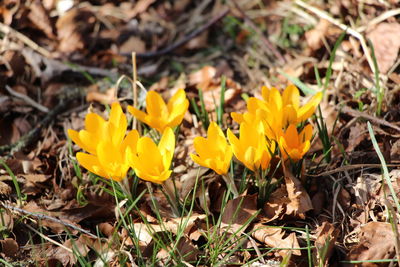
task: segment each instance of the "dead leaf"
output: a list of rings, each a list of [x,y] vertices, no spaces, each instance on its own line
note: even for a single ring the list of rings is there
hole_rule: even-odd
[[[224,209],[222,216],[221,224],[221,228],[231,233],[235,234],[239,234],[244,232],[247,227],[243,227],[246,223],[250,223],[249,220],[257,211],[257,194],[250,195],[240,196],[234,199],[228,201]]]
[[[267,203],[265,203],[264,208],[264,212],[266,216],[262,219],[266,219],[265,222],[270,222],[279,218],[284,214],[286,206],[290,201],[287,196],[286,186],[282,185],[277,189],[273,192],[271,194],[269,198]]]
[[[70,249],[72,251],[69,251],[62,247],[58,247],[54,249],[49,249],[47,257],[50,258],[54,258],[61,262],[63,266],[69,266],[74,265],[77,261],[77,259],[76,255],[81,255],[85,257],[89,251],[89,249],[87,245],[79,239],[67,239],[63,244],[65,247]]]
[[[1,253],[8,257],[12,257],[16,255],[19,249],[18,243],[13,239],[11,238],[5,238],[4,240],[0,240],[1,245],[2,249]]]
[[[62,15],[57,21],[56,25],[58,36],[59,41],[60,41],[59,45],[58,50],[65,53],[70,53],[85,49],[89,41],[88,37],[91,35],[87,34],[92,31],[93,26],[96,20],[94,15],[89,11],[82,8],[72,8]]]
[[[10,230],[10,232],[13,228],[13,216],[11,211],[6,209],[2,209],[1,211],[0,209],[0,231],[6,230]]]
[[[323,224],[317,227],[316,234],[316,239],[315,243],[314,256],[316,260],[315,266],[328,266],[328,262],[332,254],[339,231],[331,224],[327,222],[323,222]]]
[[[204,31],[203,33],[187,42],[184,47],[187,49],[191,50],[203,48],[208,46],[208,31]]]
[[[355,150],[359,144],[360,145],[362,141],[363,141],[369,136],[368,132],[366,128],[366,123],[356,123],[355,125],[350,128],[350,131],[348,139],[348,145],[346,149],[346,152],[350,152],[355,151]]]
[[[359,234],[359,243],[353,248],[352,248],[348,254],[348,260],[361,261],[374,260],[378,259],[381,260],[390,259],[394,258],[396,254],[395,245],[395,235],[393,231],[391,223],[381,222],[370,222],[361,228],[361,232]],[[360,263],[353,266],[388,266],[389,262],[385,265],[379,265],[375,263]],[[400,230],[400,227],[397,228]]]
[[[400,46],[400,24],[396,22],[390,23],[382,22],[375,28],[368,33],[367,36],[371,41],[374,47],[375,54],[379,69],[380,73],[387,73],[397,59],[398,54]]]
[[[146,46],[145,42],[138,37],[136,36],[130,36],[126,41],[119,46],[119,52],[122,53],[132,53],[130,52],[142,53],[146,51]]]
[[[128,15],[129,19],[133,19],[135,17],[139,14],[147,10],[150,5],[156,1],[154,0],[141,0],[137,1],[132,9],[130,10],[129,11]]]
[[[324,19],[321,19],[315,27],[305,33],[305,36],[308,47],[309,47],[313,50],[317,50],[322,47],[323,43],[323,39],[325,36],[328,30],[330,23],[330,22]]]
[[[300,256],[301,255],[300,247],[297,240],[295,233],[290,233],[287,237],[284,229],[277,227],[272,227],[261,224],[255,224],[252,229],[252,237],[261,242],[273,248],[293,248],[293,250],[279,250],[277,251],[280,256],[284,257],[290,252],[294,255]]]
[[[116,89],[115,87],[111,87],[104,93],[102,93],[96,90],[93,90],[88,92],[86,97],[86,101],[89,102],[95,101],[104,104],[112,104],[112,103],[117,101],[116,94]]]
[[[287,205],[286,210],[286,214],[305,219],[305,213],[308,211],[313,209],[312,203],[310,198],[308,194],[303,187],[301,183],[293,174],[288,171],[288,168],[284,168],[286,187],[288,193],[288,197],[290,201]]]
[[[35,25],[41,30],[51,39],[55,38],[54,31],[54,27],[51,21],[49,16],[49,12],[45,9],[42,3],[42,1],[38,0],[36,0],[31,3],[30,8],[30,12],[28,15],[28,17],[34,25]]]

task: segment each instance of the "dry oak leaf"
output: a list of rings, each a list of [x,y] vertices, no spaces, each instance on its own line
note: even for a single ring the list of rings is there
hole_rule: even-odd
[[[315,263],[314,261],[315,266],[328,266],[328,262],[333,251],[337,237],[338,237],[339,231],[331,224],[327,222],[323,222],[323,224],[317,227],[316,234],[317,237],[315,243],[314,255]]]
[[[378,26],[369,32],[367,36],[371,41],[373,45],[378,66],[381,73],[387,73],[396,61],[400,46],[400,24],[396,22],[394,23],[388,23],[385,22],[378,24]]]
[[[251,218],[257,211],[257,194],[250,195],[240,196],[234,199],[228,201],[227,205],[226,205],[222,216],[221,223],[221,228],[225,228],[225,230],[229,232],[234,234],[239,233],[243,233],[247,227],[243,225],[250,223],[248,222]]]
[[[268,202],[265,203],[264,208],[264,214],[267,216],[264,216],[263,221],[266,222],[270,222],[280,218],[284,215],[285,210],[286,206],[290,201],[287,195],[286,187],[282,184],[280,187],[273,192],[271,194],[269,198]]]
[[[308,211],[313,209],[312,203],[310,198],[308,194],[303,187],[301,183],[293,174],[289,172],[287,168],[284,168],[285,176],[286,188],[290,202],[287,205],[286,210],[286,214],[305,219],[305,213]]]
[[[375,260],[377,259],[381,260],[394,258],[396,255],[395,244],[396,240],[394,232],[391,223],[381,222],[369,222],[361,228],[361,232],[359,234],[359,243],[354,247],[350,251],[348,255],[348,260],[359,261]],[[380,266],[387,266],[390,264],[380,263],[364,262],[351,266],[361,266],[365,267]],[[399,232],[400,231],[400,227],[397,227]]]
[[[283,228],[267,226],[262,224],[255,224],[252,229],[252,237],[253,237],[260,242],[265,244],[273,248],[289,248],[287,249],[278,250],[278,254],[284,258],[291,250],[292,255],[300,256],[301,254],[300,247],[295,233],[290,233],[288,236]]]
[[[1,248],[2,248],[1,253],[8,257],[11,257],[16,255],[19,249],[18,243],[13,239],[11,238],[5,238],[4,240],[0,240]]]

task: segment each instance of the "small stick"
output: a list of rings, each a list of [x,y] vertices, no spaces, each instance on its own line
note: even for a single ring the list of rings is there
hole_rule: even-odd
[[[375,69],[374,66],[373,61],[370,54],[364,37],[357,31],[346,25],[341,23],[332,17],[327,13],[316,8],[300,0],[296,0],[295,3],[305,9],[328,21],[334,25],[335,25],[344,31],[345,31],[359,40],[370,68],[373,73],[375,73]]]
[[[137,71],[136,56],[136,52],[132,52],[132,70],[133,80],[132,84],[133,94],[133,107],[136,108],[137,108],[138,104],[137,101],[138,103],[137,84]],[[136,129],[137,127],[137,120],[135,116],[134,115],[133,122],[133,129]]]
[[[354,110],[346,106],[341,109],[341,112],[345,113],[353,117],[360,117],[368,120],[372,122],[373,123],[386,126],[396,130],[400,132],[400,127],[383,119],[378,118],[360,111]]]
[[[97,236],[91,233],[87,230],[86,230],[74,225],[59,219],[43,214],[35,213],[27,211],[26,210],[3,203],[0,205],[7,209],[27,215],[33,217],[35,217],[41,220],[45,219],[46,220],[52,221],[63,225],[83,233],[88,235],[94,238],[98,238]]]
[[[208,22],[192,32],[181,39],[170,45],[160,50],[151,52],[141,53],[137,53],[136,56],[138,58],[152,58],[161,56],[167,54],[171,52],[177,48],[183,45],[189,41],[202,33],[213,25],[227,15],[230,10],[231,9],[227,8],[211,19]],[[121,55],[126,56],[131,56],[131,53],[121,53]]]
[[[49,58],[51,57],[51,53],[45,49],[41,47],[29,38],[23,34],[15,30],[9,26],[0,22],[0,31],[6,34],[11,34],[13,35],[18,39],[30,47],[34,50],[46,57]]]
[[[244,20],[260,37],[266,46],[266,48],[265,49],[262,45],[261,48],[265,50],[266,50],[267,53],[272,52],[273,54],[280,62],[282,64],[286,63],[286,61],[282,54],[280,53],[264,35],[258,27],[254,23],[246,14],[235,0],[232,0],[233,4],[234,4],[236,9],[239,11],[242,16]]]
[[[13,90],[10,86],[6,85],[5,84],[5,88],[9,94],[15,97],[23,100],[28,104],[42,112],[47,113],[49,112],[49,109],[46,107],[38,103],[32,99],[28,96],[17,92]]]

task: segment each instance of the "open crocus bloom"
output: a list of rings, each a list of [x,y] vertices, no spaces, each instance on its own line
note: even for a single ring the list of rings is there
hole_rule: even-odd
[[[213,170],[220,175],[227,174],[233,154],[232,149],[229,145],[222,131],[218,125],[214,122],[212,122],[209,127],[207,133],[207,138],[201,137],[196,137],[194,140],[194,145],[197,155],[193,154],[190,155],[193,161],[202,166],[209,168]]]
[[[78,132],[70,129],[68,131],[70,138],[79,146],[91,154],[78,152],[76,156],[79,163],[88,170],[97,175],[117,181],[121,181],[126,175],[129,168],[126,154],[127,146],[136,151],[136,144],[139,138],[139,134],[136,130],[130,131],[126,137],[127,123],[126,117],[119,103],[113,103],[110,114],[110,119],[106,121],[98,115],[93,113],[86,114],[85,123],[85,129]]]
[[[160,184],[169,178],[172,172],[169,168],[171,164],[175,147],[175,136],[171,128],[167,127],[165,130],[158,145],[155,144],[151,138],[146,136],[139,139],[137,143],[137,150],[135,150],[130,147],[127,148],[127,155],[130,166],[134,169],[137,176],[144,180],[155,183]]]
[[[244,121],[240,126],[240,135],[238,139],[228,128],[228,139],[233,149],[233,152],[237,159],[245,165],[249,170],[255,171],[260,168],[264,170],[267,168],[271,159],[271,155],[275,150],[275,142],[268,142],[264,134],[263,123],[260,121],[255,121],[251,123]]]
[[[170,100],[166,104],[162,98],[157,92],[153,91],[148,91],[146,98],[146,109],[147,113],[135,108],[132,106],[128,106],[128,111],[139,120],[153,128],[157,130],[158,132],[163,133],[166,128],[169,127],[173,128],[181,123],[189,105],[189,101],[187,100],[185,92],[183,89],[179,89]]]
[[[291,124],[282,135],[279,140],[279,146],[284,160],[289,159],[296,161],[300,160],[309,149],[310,147],[310,141],[312,137],[313,127],[309,124],[303,128],[299,135],[295,125]]]

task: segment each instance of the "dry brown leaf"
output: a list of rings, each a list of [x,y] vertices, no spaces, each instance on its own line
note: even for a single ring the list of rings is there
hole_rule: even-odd
[[[41,30],[51,39],[55,38],[54,31],[54,27],[51,21],[49,16],[49,12],[45,9],[42,3],[42,1],[38,0],[36,0],[31,3],[30,8],[30,12],[28,15],[28,17],[34,25],[35,25]]]
[[[350,131],[348,139],[348,145],[346,149],[346,152],[350,152],[355,151],[356,147],[363,141],[367,138],[369,137],[368,131],[367,131],[366,127],[366,123],[356,123],[355,125],[350,128]]]
[[[130,19],[132,19],[139,14],[142,13],[148,9],[151,4],[155,2],[155,0],[140,0],[136,2],[134,6],[128,13],[129,20]]]
[[[294,255],[300,256],[301,255],[300,247],[297,240],[295,233],[291,233],[287,236],[284,229],[277,227],[271,227],[261,224],[255,224],[253,227],[252,236],[257,240],[273,248],[292,248],[295,250],[278,250],[278,254],[284,258],[290,251]]]
[[[313,50],[317,50],[322,47],[323,43],[323,39],[327,32],[330,24],[330,22],[324,19],[321,19],[315,27],[305,33],[305,36],[308,47],[309,47]]]
[[[394,258],[396,254],[395,247],[395,236],[392,227],[391,223],[381,222],[370,222],[363,226],[359,235],[359,243],[354,247],[350,251],[348,255],[348,260],[361,261],[373,260],[380,259],[378,260],[390,259]],[[389,263],[383,265],[375,263],[370,263],[366,262],[366,263],[355,264],[354,266],[388,266]],[[400,227],[397,228],[400,230]]]
[[[145,42],[138,37],[136,36],[130,36],[125,42],[120,45],[119,50],[120,53],[132,53],[130,52],[142,53],[146,51],[146,46]]]
[[[86,100],[86,101],[90,102],[95,101],[104,104],[112,104],[112,103],[117,101],[116,94],[116,89],[115,87],[111,87],[104,93],[102,93],[98,91],[94,90],[91,91],[87,93]]]
[[[287,168],[284,168],[285,176],[286,188],[288,193],[288,197],[290,201],[287,205],[286,210],[286,214],[305,219],[305,213],[308,211],[313,209],[312,203],[310,198],[308,194],[303,187],[300,181],[289,172]]]
[[[62,247],[58,247],[54,249],[49,249],[47,257],[56,259],[61,262],[63,266],[70,266],[74,265],[77,261],[77,259],[76,255],[81,255],[85,257],[89,251],[89,249],[87,245],[79,239],[75,239],[73,240],[69,239],[63,243],[64,246],[72,250],[70,251],[69,251]],[[73,250],[74,252],[71,251]]]
[[[249,223],[249,219],[257,212],[257,194],[250,195],[240,196],[234,199],[228,201],[224,209],[222,216],[221,222],[221,226],[224,230],[234,234],[243,233],[247,227],[242,227],[247,223]]]
[[[316,261],[314,266],[328,266],[328,262],[332,254],[339,231],[331,224],[325,221],[322,225],[317,227],[316,234],[316,239],[315,243],[314,256]]]
[[[0,240],[1,248],[2,246],[1,254],[2,254],[8,257],[11,257],[16,255],[19,249],[18,243],[13,239],[11,238],[5,238],[4,240]]]
[[[385,22],[378,24],[378,26],[369,32],[367,36],[371,41],[374,47],[375,54],[379,69],[380,73],[387,73],[397,59],[398,54],[400,46],[400,24],[396,22],[394,23],[388,23]]]
[[[188,42],[186,43],[185,48],[190,50],[204,48],[208,46],[208,31],[204,31],[203,33],[196,37],[192,39]]]
[[[90,32],[96,20],[94,15],[90,12],[84,9],[72,8],[62,15],[57,21],[56,25],[58,36],[59,41],[60,39],[58,50],[65,53],[70,53],[85,49],[88,41],[86,38],[90,36],[86,33]]]
[[[286,206],[290,201],[287,196],[287,192],[285,186],[283,185],[277,189],[273,192],[271,194],[269,198],[267,203],[265,203],[264,208],[264,212],[266,216],[262,219],[265,219],[265,222],[270,222],[279,218],[284,214]]]

